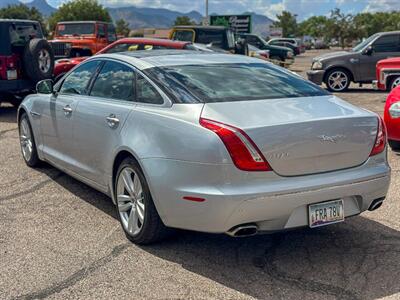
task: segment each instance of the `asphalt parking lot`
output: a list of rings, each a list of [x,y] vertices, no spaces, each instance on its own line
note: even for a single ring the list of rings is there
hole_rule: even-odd
[[[308,229],[239,239],[234,239],[224,235],[214,235],[189,232],[179,232],[171,239],[156,245],[139,247],[129,243],[123,234],[112,203],[107,197],[50,166],[37,170],[30,169],[24,163],[20,153],[16,120],[16,109],[3,104],[0,110],[0,299],[110,299],[114,298],[131,299],[274,299],[278,298],[293,299],[400,299],[400,153],[388,152],[392,170],[392,182],[388,197],[381,208],[373,212],[368,212],[339,224],[312,230]],[[352,103],[382,114],[386,93],[373,91],[370,85],[362,87],[352,86],[351,91],[338,95]],[[310,51],[298,58],[292,69],[303,74],[310,65],[311,59],[318,51]]]

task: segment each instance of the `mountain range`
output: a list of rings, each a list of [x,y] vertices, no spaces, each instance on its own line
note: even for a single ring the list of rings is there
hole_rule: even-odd
[[[106,7],[114,21],[119,19],[123,19],[128,22],[131,29],[140,28],[167,28],[171,27],[178,16],[187,16],[199,24],[203,18],[202,14],[196,11],[192,11],[187,13],[183,13],[167,9],[159,8],[151,8],[131,6],[125,7]],[[269,27],[274,21],[263,15],[252,13],[245,13],[252,15],[252,24],[253,33],[260,34],[263,36],[267,35]],[[29,7],[36,7],[46,18],[56,11],[56,9],[48,4],[46,0],[33,0],[32,2],[24,3]],[[0,8],[10,5],[17,5],[22,3],[18,0],[0,0]]]

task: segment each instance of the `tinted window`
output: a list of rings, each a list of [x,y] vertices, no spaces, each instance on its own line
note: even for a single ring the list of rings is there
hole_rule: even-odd
[[[59,36],[70,35],[74,36],[85,35],[93,35],[95,31],[95,25],[91,23],[87,24],[81,23],[75,23],[70,24],[59,24],[57,27],[57,33]]]
[[[148,82],[142,75],[138,74],[136,83],[137,95],[137,101],[139,102],[153,104],[163,104],[163,99],[162,97],[153,86],[153,85]]]
[[[98,24],[98,29],[96,30],[98,30],[97,34],[99,38],[103,38],[107,37],[105,35],[105,25],[103,24]]]
[[[253,36],[246,36],[246,42],[252,45],[256,46],[260,46],[261,44],[258,38]]]
[[[212,46],[221,47],[223,46],[224,37],[224,33],[223,31],[205,30],[199,30],[197,34],[196,43],[208,44],[212,43],[214,45]]]
[[[123,64],[115,62],[107,61],[102,68],[97,77],[94,83],[90,94],[91,96],[114,99],[130,101],[134,101],[134,80],[135,74],[133,70],[129,67]]]
[[[74,94],[83,95],[87,94],[87,90],[88,84],[92,76],[96,71],[101,61],[92,61],[84,64],[80,66],[67,76],[61,86],[60,93],[67,94]]]
[[[175,31],[174,34],[173,39],[175,40],[184,41],[188,41],[192,42],[194,37],[194,32],[191,30],[178,30],[180,31]]]
[[[108,40],[109,42],[113,42],[117,40],[116,32],[114,26],[113,27],[110,23],[110,25],[108,25]]]
[[[11,46],[15,47],[16,46],[25,46],[27,42],[34,38],[42,38],[43,35],[39,26],[35,24],[15,24],[17,25],[12,25],[9,27],[9,31]]]
[[[373,47],[375,52],[396,52],[400,51],[399,46],[399,35],[387,35],[379,38],[373,43]]]
[[[163,72],[169,74],[161,77],[166,78],[171,76],[191,93],[204,102],[216,102],[239,101],[281,98],[329,95],[326,91],[315,85],[287,71],[270,64],[259,63],[243,64],[219,64],[197,65],[184,65],[159,68],[152,70],[158,73]]]

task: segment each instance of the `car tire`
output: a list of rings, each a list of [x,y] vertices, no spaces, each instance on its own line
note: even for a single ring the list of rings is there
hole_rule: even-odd
[[[399,86],[400,86],[400,76],[395,76],[391,78],[390,79],[388,86],[389,90],[390,91]]]
[[[350,84],[351,80],[351,78],[349,72],[343,69],[335,68],[330,70],[329,70],[326,75],[324,81],[326,86],[329,91],[334,92],[343,92],[347,90]]]
[[[54,67],[54,62],[55,62],[53,49],[47,40],[35,38],[35,39],[30,40],[24,50],[23,58],[24,68],[29,78],[35,82],[46,79],[51,79],[53,75]]]
[[[136,244],[149,244],[159,241],[167,236],[170,230],[164,225],[156,209],[145,177],[138,163],[132,158],[126,158],[120,165],[116,174],[114,189],[114,195],[116,202],[117,215],[127,238],[132,242]]]
[[[36,145],[34,137],[32,128],[27,114],[23,113],[19,119],[19,132],[21,151],[25,162],[29,167],[34,168],[40,166],[41,162],[38,156]]]
[[[388,140],[388,142],[390,146],[393,151],[400,151],[400,141],[390,140]]]

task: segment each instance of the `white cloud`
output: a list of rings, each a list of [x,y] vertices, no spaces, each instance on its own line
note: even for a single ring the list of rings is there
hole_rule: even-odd
[[[364,12],[370,12],[387,11],[391,11],[400,10],[400,1],[398,0],[369,0],[367,5],[364,10]]]

